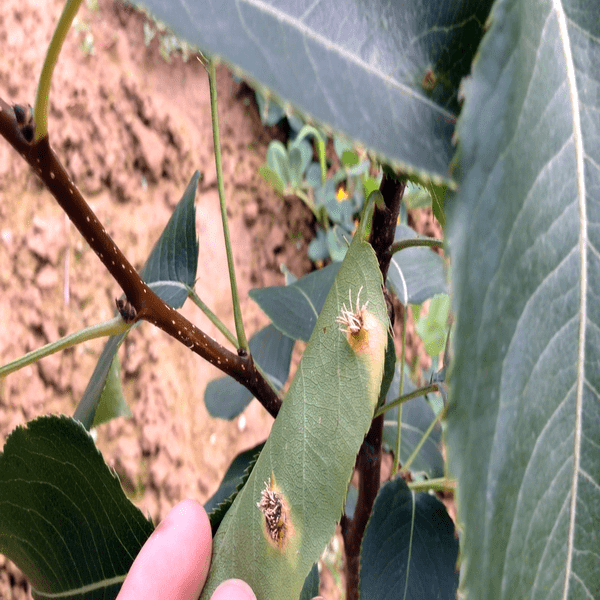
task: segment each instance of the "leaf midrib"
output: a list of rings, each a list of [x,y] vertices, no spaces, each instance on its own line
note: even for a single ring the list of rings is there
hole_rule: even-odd
[[[587,220],[583,145],[580,112],[580,103],[575,74],[575,69],[568,32],[566,16],[561,0],[552,0],[557,17],[561,44],[564,54],[572,111],[574,144],[576,157],[577,179],[577,188],[579,211],[580,276],[580,316],[577,358],[576,405],[571,493],[567,542],[567,553],[565,569],[565,580],[562,598],[566,600],[569,594],[569,585],[572,568],[579,470],[580,470],[581,437],[583,400],[585,345],[587,317],[587,253],[588,243]]]

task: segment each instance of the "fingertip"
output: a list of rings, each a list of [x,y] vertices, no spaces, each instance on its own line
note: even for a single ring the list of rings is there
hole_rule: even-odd
[[[167,598],[174,600],[196,600],[205,582],[209,569],[212,545],[212,539],[209,519],[202,505],[193,500],[184,500],[174,507],[151,535],[136,558],[119,593],[118,600],[136,600],[140,598],[147,600],[160,600]]]
[[[211,597],[211,600],[256,600],[256,597],[249,585],[240,579],[231,579],[223,582],[218,586]]]

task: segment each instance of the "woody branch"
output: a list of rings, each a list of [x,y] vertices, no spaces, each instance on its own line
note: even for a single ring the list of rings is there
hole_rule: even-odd
[[[216,342],[157,296],[145,283],[112,239],[89,206],[52,149],[47,135],[35,142],[33,133],[35,128],[29,109],[21,107],[13,108],[0,98],[0,133],[35,171],[116,281],[121,287],[135,312],[134,320],[145,320],[152,323],[250,390],[272,416],[276,416],[281,404],[280,398],[258,370],[251,356],[245,352],[233,353]]]

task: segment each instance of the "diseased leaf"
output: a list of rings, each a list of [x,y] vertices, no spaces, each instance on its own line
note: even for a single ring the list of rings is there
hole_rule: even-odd
[[[446,431],[450,473],[458,478],[457,512],[463,529],[461,586],[466,598],[511,598],[567,599],[600,597],[600,307],[600,223],[598,175],[600,160],[600,99],[597,76],[600,59],[598,4],[566,1],[520,2],[497,1],[470,80],[464,86],[465,101],[457,132],[459,193],[447,204],[453,267],[454,306],[456,311],[455,360],[450,376],[451,400]]]
[[[386,307],[382,292],[380,271],[372,247],[357,236],[353,242],[335,280],[266,444],[248,480],[224,518],[214,539],[213,561],[207,584],[201,597],[207,599],[222,580],[232,577],[242,578],[249,583],[259,598],[299,597],[305,578],[330,538],[340,517],[357,452],[369,427],[378,398],[382,378],[388,326]],[[367,336],[355,350],[351,347],[336,318],[347,301],[348,293],[355,299],[361,287],[361,302],[369,302],[364,318]],[[274,522],[286,521],[280,537],[274,527],[267,531],[265,518],[257,505],[265,495],[265,482],[272,487],[281,506],[281,512]]]
[[[114,599],[135,557],[153,530],[153,525],[126,497],[116,476],[107,466],[89,434],[77,421],[65,416],[44,416],[17,428],[9,435],[0,458],[0,552],[15,562],[31,582],[34,598],[67,598],[77,600]]]

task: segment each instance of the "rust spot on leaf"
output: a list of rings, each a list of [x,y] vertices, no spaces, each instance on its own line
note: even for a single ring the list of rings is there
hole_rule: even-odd
[[[341,325],[340,331],[346,334],[347,341],[350,346],[356,353],[361,354],[366,353],[369,349],[371,332],[375,335],[380,329],[378,320],[372,313],[367,310],[368,305],[368,301],[361,306],[360,303],[360,296],[362,289],[362,285],[358,292],[355,307],[352,306],[351,290],[349,293],[349,309],[343,304],[340,315],[336,318],[336,322]]]
[[[264,516],[264,532],[269,543],[280,550],[284,549],[293,534],[293,530],[290,518],[290,510],[285,496],[281,490],[276,487],[273,473],[268,482],[265,482],[265,486],[261,492],[261,497],[257,506]]]

